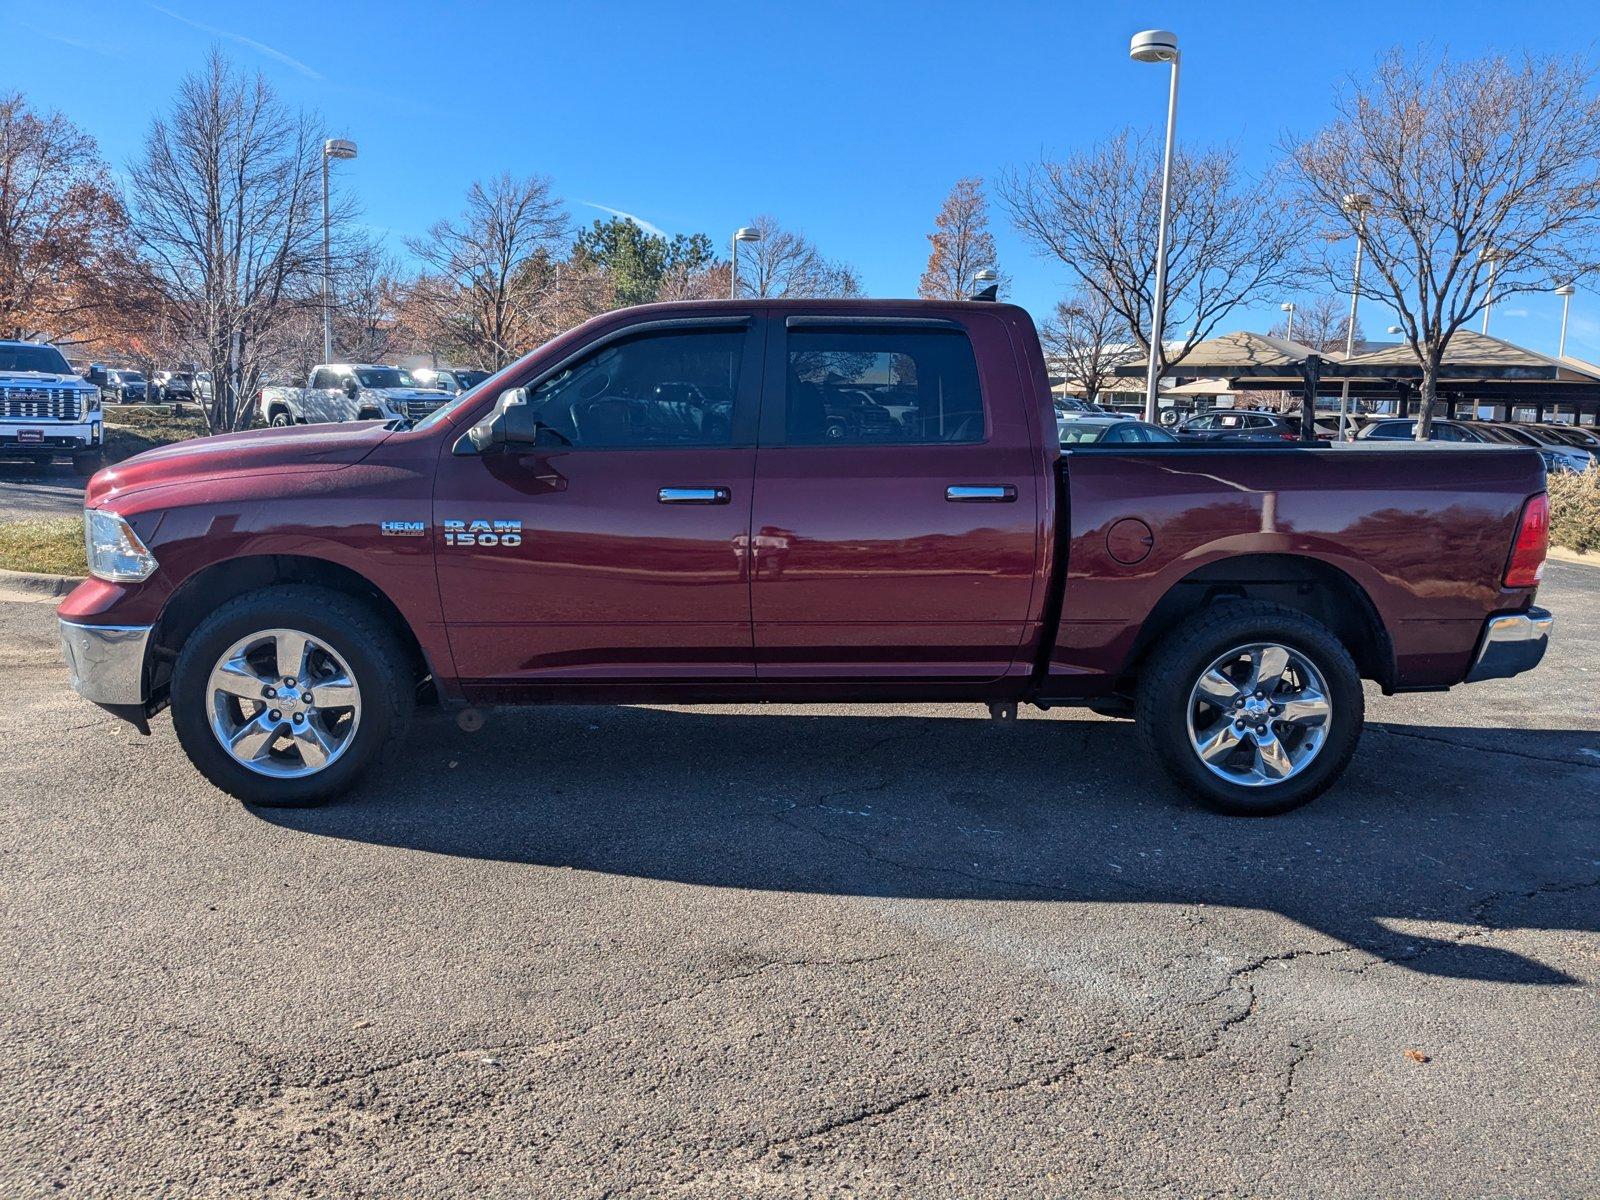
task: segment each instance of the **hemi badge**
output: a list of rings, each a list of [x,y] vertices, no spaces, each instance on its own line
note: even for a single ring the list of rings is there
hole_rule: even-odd
[[[426,530],[426,522],[420,521],[386,520],[380,523],[381,532],[384,536],[417,537],[425,536]]]

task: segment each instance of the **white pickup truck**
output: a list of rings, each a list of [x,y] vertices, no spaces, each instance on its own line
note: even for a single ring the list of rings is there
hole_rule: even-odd
[[[420,419],[454,398],[447,390],[422,386],[406,369],[372,364],[344,363],[319,365],[313,369],[306,387],[268,386],[261,389],[258,399],[260,422],[272,426],[362,420]]]
[[[56,454],[70,454],[81,473],[92,473],[102,464],[104,445],[100,389],[77,375],[56,346],[37,342],[0,341],[0,457],[26,457],[38,463],[48,463]]]

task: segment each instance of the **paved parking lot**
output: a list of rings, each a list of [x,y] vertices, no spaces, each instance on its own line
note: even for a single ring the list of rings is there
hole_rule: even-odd
[[[59,460],[46,467],[18,461],[0,460],[0,521],[50,516],[73,516],[81,513],[87,479],[79,475],[68,461]]]
[[[0,604],[0,705],[6,1070],[0,1073],[0,1191],[9,1196],[1063,1196],[1077,1194],[1323,1196],[1593,1195],[1600,1190],[1595,1101],[1600,1081],[1600,570],[1552,562],[1542,600],[1558,613],[1557,648],[1537,674],[1442,695],[1371,700],[1369,731],[1346,782],[1309,809],[1265,822],[1216,817],[1187,805],[1139,755],[1128,724],[1065,711],[992,726],[974,706],[553,709],[499,714],[476,736],[436,718],[419,724],[411,751],[356,798],[318,811],[252,812],[212,790],[186,766],[164,716],[148,740],[66,693],[48,604]]]

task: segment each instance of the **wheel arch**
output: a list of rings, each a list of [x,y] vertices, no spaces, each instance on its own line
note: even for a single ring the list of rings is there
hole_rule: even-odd
[[[1236,599],[1255,599],[1273,602],[1302,612],[1327,626],[1349,651],[1363,677],[1375,680],[1388,693],[1395,680],[1395,656],[1391,638],[1369,593],[1358,581],[1338,566],[1316,557],[1283,553],[1258,553],[1224,557],[1200,566],[1172,584],[1150,612],[1135,640],[1124,675],[1134,677],[1158,641],[1185,618],[1214,604]]]
[[[202,568],[184,580],[163,607],[151,636],[149,668],[153,695],[164,696],[179,649],[207,615],[231,599],[274,584],[299,583],[320,586],[348,595],[371,607],[395,631],[408,656],[415,681],[423,691],[423,698],[435,699],[435,668],[408,620],[384,590],[354,568],[327,559],[304,555],[264,554],[225,559]]]

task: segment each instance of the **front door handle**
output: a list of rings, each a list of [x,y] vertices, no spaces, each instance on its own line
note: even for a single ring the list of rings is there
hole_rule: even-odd
[[[720,486],[710,487],[664,487],[658,490],[658,502],[664,504],[681,504],[710,505],[728,504],[731,500],[731,489]]]
[[[961,485],[949,485],[946,490],[946,500],[952,502],[988,502],[995,503],[1014,502],[1018,496],[1015,485],[989,485],[983,486]]]

